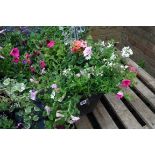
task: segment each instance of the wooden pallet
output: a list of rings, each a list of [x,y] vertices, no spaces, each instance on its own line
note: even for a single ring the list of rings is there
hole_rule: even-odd
[[[133,98],[129,101],[125,100],[126,99],[120,100],[116,99],[115,95],[113,94],[107,94],[102,97],[94,111],[86,116],[82,116],[80,120],[76,123],[76,127],[79,129],[111,129],[154,129],[155,127],[155,79],[151,76],[144,70],[138,66],[135,62],[130,59],[127,59],[127,64],[130,65],[134,66],[138,68],[138,74],[136,79],[136,83],[138,83],[133,87],[135,88],[130,88],[129,87],[128,92],[132,97]]]

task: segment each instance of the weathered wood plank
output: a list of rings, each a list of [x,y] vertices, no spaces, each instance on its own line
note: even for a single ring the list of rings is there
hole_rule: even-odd
[[[124,104],[121,100],[116,99],[115,95],[113,94],[107,94],[105,95],[107,99],[109,102],[109,103],[113,108],[117,114],[119,118],[125,127],[129,129],[135,129],[139,128],[138,129],[142,128],[142,127],[132,114]]]
[[[155,94],[149,89],[137,78],[134,80],[136,81],[136,85],[134,87],[145,99],[149,102],[151,106],[155,109]]]
[[[90,122],[87,117],[88,116],[81,116],[79,121],[75,124],[78,129],[93,129],[93,128]]]
[[[131,65],[137,68],[138,68],[138,76],[152,89],[155,93],[155,79],[150,75],[143,69],[139,66],[133,61],[129,58],[126,58],[126,61],[127,65]]]
[[[98,103],[96,108],[94,109],[93,113],[95,116],[99,124],[100,124],[101,128],[106,129],[117,129],[118,128],[107,111],[100,101],[98,102],[100,103]]]
[[[148,129],[150,128],[146,125],[142,127],[144,128],[142,129]]]
[[[131,99],[129,102],[130,104],[140,116],[147,125],[152,128],[155,128],[155,115],[145,104],[130,88],[129,90],[128,88],[127,93],[131,95],[132,98]]]

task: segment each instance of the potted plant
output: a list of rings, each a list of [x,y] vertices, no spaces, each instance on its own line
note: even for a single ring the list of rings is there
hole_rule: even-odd
[[[66,44],[63,33],[68,30],[66,26],[63,30],[57,27],[44,27],[39,29],[39,33],[35,32],[23,34],[23,32],[17,31],[8,34],[7,38],[3,43],[1,50],[2,61],[1,80],[1,84],[3,92],[1,96],[8,97],[7,103],[11,101],[10,105],[14,105],[14,110],[9,112],[13,113],[11,123],[8,119],[8,127],[12,125],[10,128],[70,128],[74,127],[74,123],[80,119],[80,116],[92,112],[100,98],[103,93],[115,93],[117,98],[128,97],[125,90],[131,85],[134,84],[135,71],[129,66],[124,66],[121,62],[123,57],[128,57],[133,54],[131,49],[127,47],[123,48],[121,53],[122,57],[117,53],[117,50],[114,45],[116,43],[112,40],[107,42],[94,42],[92,38],[89,36],[84,40],[80,39]],[[3,103],[0,107],[7,108]],[[5,120],[9,118],[8,116],[3,116]],[[50,39],[49,36],[53,36]]]

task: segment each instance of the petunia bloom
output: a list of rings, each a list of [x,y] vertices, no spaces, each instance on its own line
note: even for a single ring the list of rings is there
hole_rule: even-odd
[[[123,92],[120,91],[116,94],[116,98],[119,99],[123,98],[124,95]]]
[[[45,62],[42,60],[41,62],[40,60],[40,65],[41,69],[45,68],[46,66]]]
[[[19,58],[20,54],[19,53],[19,49],[17,48],[13,48],[10,53],[10,55],[14,57],[15,58]]]
[[[32,100],[36,100],[37,91],[32,90],[28,91],[30,92],[30,99]]]
[[[125,79],[126,80],[122,80],[121,86],[126,88],[130,86],[131,82],[131,80]]]
[[[52,83],[51,88],[56,89],[57,88],[57,84],[53,84]]]
[[[91,51],[92,47],[86,47],[84,51],[83,50],[83,54],[86,60],[90,59],[92,54],[92,49]]]
[[[14,57],[13,60],[13,62],[18,63],[19,61],[19,57]]]
[[[48,42],[47,45],[48,48],[52,48],[55,44],[55,41],[52,40]]]
[[[73,42],[72,49],[71,48],[72,52],[79,52],[82,46],[80,45],[82,45],[80,40],[76,40]]]
[[[22,60],[22,64],[26,64],[28,62],[25,60],[26,59]]]

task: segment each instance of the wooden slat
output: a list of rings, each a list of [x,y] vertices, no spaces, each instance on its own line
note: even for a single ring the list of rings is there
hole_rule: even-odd
[[[155,115],[145,104],[130,88],[129,90],[128,88],[127,93],[131,95],[131,100],[129,102],[130,104],[136,111],[147,125],[152,128],[155,128]]]
[[[76,123],[76,127],[79,129],[93,129],[93,128],[90,122],[87,117],[88,116],[81,116],[79,121]]]
[[[117,129],[118,128],[107,111],[100,101],[98,102],[100,103],[98,103],[96,108],[94,109],[93,113],[95,116],[99,124],[100,124],[101,128],[106,129]]]
[[[142,127],[144,128],[142,129],[148,129],[150,128],[146,125]]]
[[[145,99],[149,102],[151,106],[155,109],[155,94],[143,84],[140,80],[136,78],[135,81],[136,81],[136,85],[134,87]]]
[[[107,99],[109,102],[109,103],[113,108],[121,121],[126,128],[131,129],[138,128],[138,129],[142,128],[142,127],[132,114],[124,104],[121,100],[116,99],[115,95],[113,94],[107,94],[105,95]]]
[[[127,65],[131,65],[137,68],[138,68],[138,76],[152,89],[155,93],[155,79],[150,75],[143,69],[139,66],[133,61],[129,58],[126,58],[126,61]]]

